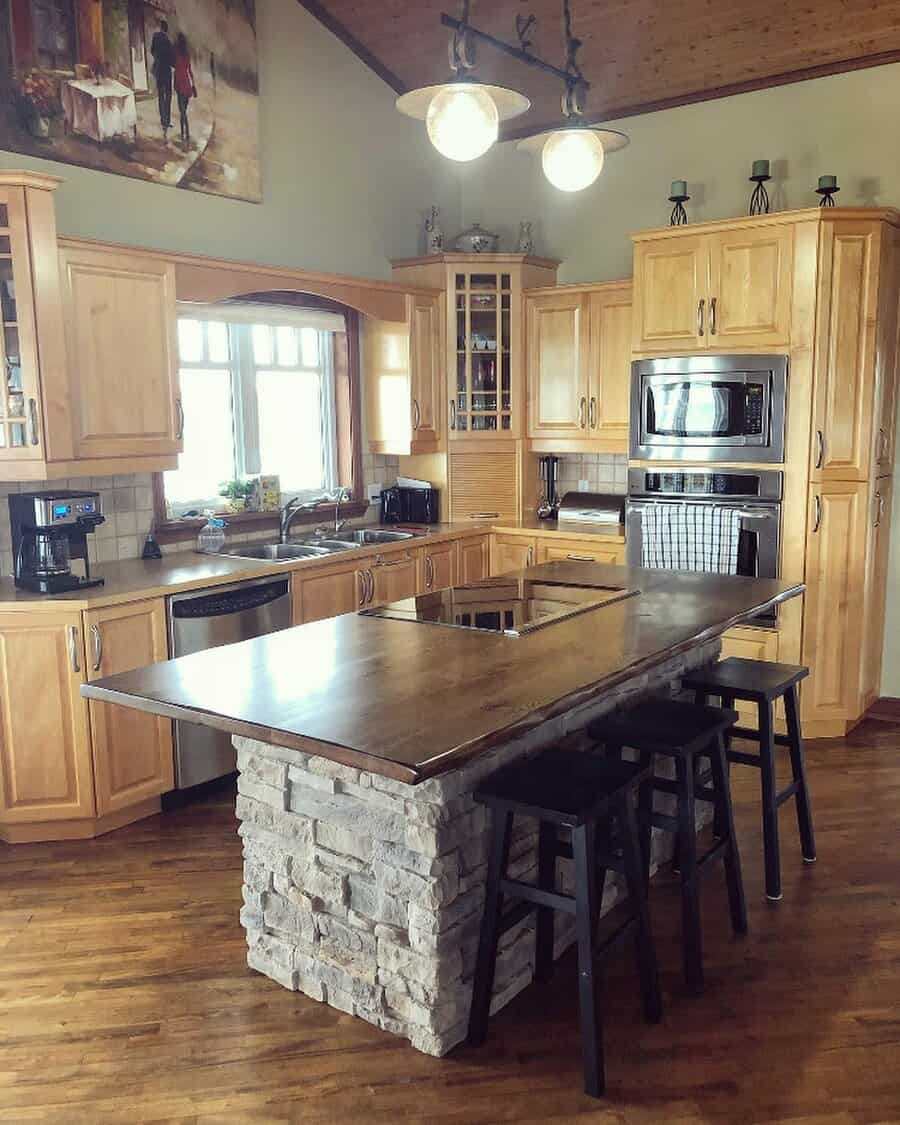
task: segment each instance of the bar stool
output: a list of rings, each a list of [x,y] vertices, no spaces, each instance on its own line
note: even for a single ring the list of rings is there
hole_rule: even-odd
[[[684,973],[689,988],[697,994],[703,990],[702,940],[699,889],[700,877],[714,859],[723,859],[733,931],[743,934],[747,932],[747,918],[738,845],[736,840],[725,753],[725,735],[739,716],[732,710],[695,705],[666,698],[649,698],[629,710],[601,717],[588,725],[588,734],[605,746],[607,758],[619,758],[625,746],[639,751],[639,764],[644,778],[638,790],[644,876],[649,881],[651,831],[653,826],[675,834],[681,885]],[[697,856],[695,805],[697,800],[712,803],[721,826],[721,836],[703,856]],[[677,813],[675,817],[654,811],[653,800],[655,792],[671,794],[677,798]],[[674,758],[676,776],[674,781],[652,774],[654,755]],[[707,775],[698,777],[699,759],[708,757],[711,765]]]
[[[634,930],[644,1012],[651,1023],[661,1019],[662,1006],[641,861],[641,848],[634,799],[638,783],[647,776],[647,769],[630,762],[607,761],[587,753],[562,749],[549,749],[528,760],[510,766],[485,780],[473,796],[493,811],[485,906],[480,935],[468,1032],[468,1043],[480,1046],[486,1039],[499,936],[537,909],[535,979],[548,980],[553,968],[553,911],[558,910],[575,916],[578,954],[579,994],[585,1093],[596,1097],[604,1093],[605,1077],[597,956]],[[517,813],[539,820],[537,884],[529,884],[506,876],[513,818]],[[601,945],[595,935],[607,869],[622,871],[626,877],[631,913]],[[556,869],[558,857],[574,858],[575,892],[573,897],[556,890]],[[571,843],[558,839],[560,828],[571,832]]]
[[[803,861],[814,864],[816,857],[815,839],[806,774],[798,701],[797,684],[810,673],[807,667],[737,658],[728,658],[707,669],[702,669],[685,677],[682,686],[694,690],[696,702],[704,704],[710,696],[720,697],[723,707],[732,707],[735,699],[755,703],[758,713],[758,730],[735,726],[731,732],[732,736],[757,742],[760,749],[758,755],[728,748],[726,754],[728,762],[752,766],[760,770],[763,818],[766,894],[770,900],[776,901],[782,898],[778,810],[783,803],[794,797]],[[777,789],[775,746],[789,747],[793,781],[781,791]],[[774,734],[774,708],[778,698],[784,698],[788,735]]]

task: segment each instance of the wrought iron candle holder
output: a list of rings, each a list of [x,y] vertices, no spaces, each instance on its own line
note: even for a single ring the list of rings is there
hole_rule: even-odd
[[[752,173],[749,179],[756,184],[750,198],[748,215],[768,215],[770,207],[769,196],[764,184],[771,179],[768,160],[754,160],[752,167]]]
[[[685,181],[673,181],[670,188],[669,201],[674,204],[670,216],[670,226],[687,225],[688,217],[683,204],[691,198],[687,193],[687,185]]]
[[[819,177],[816,192],[821,196],[820,203],[820,207],[835,207],[833,196],[840,191],[835,175],[824,175]]]

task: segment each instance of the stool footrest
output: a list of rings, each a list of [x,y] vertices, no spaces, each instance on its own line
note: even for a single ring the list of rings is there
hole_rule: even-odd
[[[499,933],[504,933],[522,921],[535,911],[537,905],[524,901],[520,901],[513,906],[508,910],[504,912],[499,925]]]
[[[665,778],[654,778],[651,785],[655,791],[677,796],[680,791],[676,781]],[[714,803],[715,799],[714,790],[703,783],[711,778],[705,777],[700,783],[695,782],[694,798],[706,802]]]
[[[760,735],[758,729],[747,728],[739,726],[734,726],[729,733],[731,737],[742,738],[753,741],[759,741]],[[791,747],[791,742],[789,736],[778,733],[774,733],[773,738],[776,745],[787,747]]]
[[[724,838],[716,843],[707,851],[697,859],[697,867],[701,869],[709,862],[717,858],[727,849],[731,847],[731,840]]]
[[[727,760],[732,763],[739,764],[761,768],[761,760],[759,755],[735,750],[729,750],[726,752]]]
[[[776,795],[776,807],[779,807],[787,801],[796,795],[800,788],[800,781],[792,782]]]
[[[500,880],[499,890],[502,894],[517,898],[533,905],[547,907],[574,915],[576,911],[576,902],[575,897],[544,889],[521,881],[505,878]]]

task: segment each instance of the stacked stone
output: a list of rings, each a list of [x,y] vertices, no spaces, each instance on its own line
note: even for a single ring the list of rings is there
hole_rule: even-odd
[[[546,722],[525,735],[437,778],[412,786],[315,756],[236,736],[239,770],[237,811],[244,848],[244,905],[240,917],[247,933],[249,965],[283,985],[405,1037],[420,1051],[441,1056],[465,1037],[485,886],[488,837],[486,813],[471,797],[481,779],[515,760],[558,742],[577,743],[587,721],[642,693],[676,688],[680,673],[716,659],[718,643],[697,649],[623,685],[603,699]],[[502,936],[492,1010],[501,1008],[533,979],[534,923],[532,915]],[[509,869],[513,878],[536,878],[536,823],[518,817],[514,830]],[[557,956],[572,941],[572,918],[557,915]],[[605,912],[615,902],[620,886],[611,878],[602,904]],[[560,862],[560,886],[572,890],[570,863]],[[661,859],[663,837],[654,842],[655,859]]]

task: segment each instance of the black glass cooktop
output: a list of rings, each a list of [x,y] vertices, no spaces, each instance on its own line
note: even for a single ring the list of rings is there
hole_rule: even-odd
[[[511,636],[521,636],[556,622],[636,595],[639,591],[619,587],[574,585],[544,581],[497,577],[474,584],[432,592],[360,611],[364,615],[414,622],[496,632]]]

